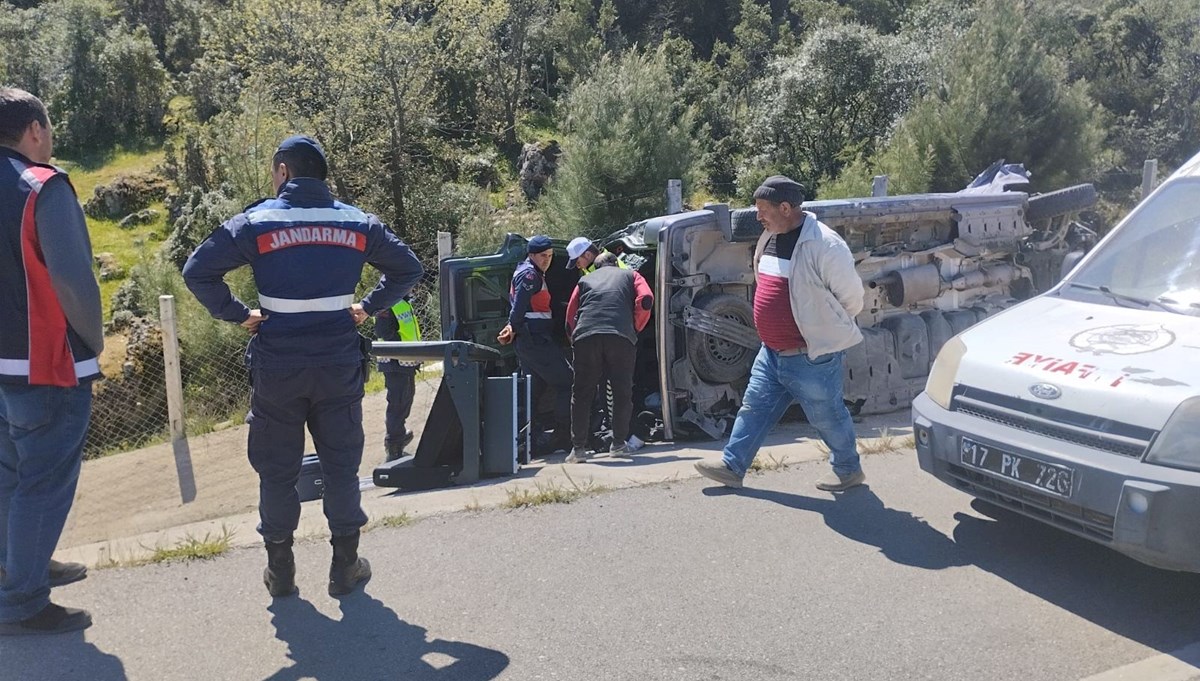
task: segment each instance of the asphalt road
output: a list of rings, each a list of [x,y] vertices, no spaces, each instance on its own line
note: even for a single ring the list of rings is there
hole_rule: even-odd
[[[971,506],[969,498],[920,473],[910,453],[866,458],[869,486],[836,497],[811,487],[827,464],[811,463],[752,477],[751,487],[734,494],[697,480],[606,493],[573,503],[518,511],[461,512],[364,535],[363,550],[376,572],[366,591],[338,602],[324,594],[328,544],[298,544],[301,596],[272,603],[259,581],[266,555],[259,549],[241,549],[214,561],[93,572],[87,581],[55,591],[56,601],[91,609],[98,623],[86,633],[59,637],[0,640],[0,680],[231,679],[579,680],[974,679],[1189,679],[1193,673],[1179,668],[1200,638],[1200,578],[1150,569],[1082,540],[1015,517],[989,518]]]

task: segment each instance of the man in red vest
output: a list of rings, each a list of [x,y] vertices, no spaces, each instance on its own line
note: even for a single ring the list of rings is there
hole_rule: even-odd
[[[0,87],[0,291],[0,423],[0,635],[51,634],[85,629],[93,621],[87,612],[50,603],[50,587],[86,577],[83,565],[56,563],[51,559],[73,501],[91,409],[92,381],[100,377],[97,357],[103,348],[102,314],[98,286],[93,275],[91,246],[83,214],[66,173],[50,164],[53,142],[52,128],[44,104],[27,91]]]
[[[496,339],[502,344],[513,343],[521,368],[534,379],[534,403],[539,403],[542,391],[548,386],[555,390],[554,435],[542,452],[548,453],[569,449],[571,445],[570,396],[574,373],[561,347],[553,334],[554,328],[550,293],[544,276],[554,257],[552,240],[547,236],[539,235],[530,238],[527,245],[528,258],[515,269],[510,288],[511,309],[508,322]]]

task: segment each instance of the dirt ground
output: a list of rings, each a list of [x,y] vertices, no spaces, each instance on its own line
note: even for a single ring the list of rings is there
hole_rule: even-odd
[[[246,457],[247,426],[239,426],[187,439],[187,447],[194,481],[195,497],[184,503],[173,447],[168,443],[84,462],[75,502],[59,545],[60,549],[122,538],[251,511],[257,507],[258,489],[257,478]],[[385,395],[381,392],[365,397],[363,410],[366,445],[360,475],[366,476],[385,459],[383,446]],[[417,382],[417,393],[408,427],[417,432],[417,442],[441,377],[436,375]],[[310,436],[306,451],[314,452]]]

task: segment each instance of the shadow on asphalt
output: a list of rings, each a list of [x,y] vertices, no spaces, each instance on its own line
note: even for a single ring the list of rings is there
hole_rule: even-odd
[[[392,609],[360,590],[340,599],[341,619],[335,620],[320,612],[309,602],[300,597],[276,599],[269,608],[278,639],[286,643],[292,664],[267,677],[264,681],[279,681],[310,678],[322,681],[353,679],[399,679],[415,681],[452,679],[456,681],[487,681],[496,677],[508,667],[510,660],[504,653],[469,643],[436,639],[428,641],[426,628],[405,622]]]
[[[952,539],[910,513],[886,507],[867,485],[829,498],[804,496],[771,490],[710,487],[703,491],[708,496],[734,495],[765,500],[791,508],[822,514],[827,526],[851,540],[878,547],[887,558],[901,564],[934,570],[971,564],[1024,591],[1121,636],[1167,654],[1200,640],[1200,575],[1168,571],[1150,567],[1099,545],[1011,512],[976,501],[971,505],[986,518],[958,512]]]
[[[49,679],[87,679],[91,681],[127,681],[124,665],[117,656],[103,652],[92,643],[85,640],[86,631],[47,636],[7,637],[0,639],[0,677],[8,681],[45,681]]]
[[[952,540],[911,513],[886,507],[867,484],[827,498],[812,497],[766,489],[746,488],[735,490],[722,487],[708,487],[702,492],[710,497],[730,494],[773,502],[787,507],[821,514],[828,527],[851,540],[877,547],[890,560],[897,563],[930,570],[938,570],[964,565],[966,561]]]
[[[1162,570],[1139,563],[1105,547],[1012,513],[976,501],[971,506],[990,518],[980,518],[963,513],[955,514],[958,524],[953,533],[956,546],[967,561],[1025,591],[1108,630],[1166,654],[1200,639],[1200,575]]]

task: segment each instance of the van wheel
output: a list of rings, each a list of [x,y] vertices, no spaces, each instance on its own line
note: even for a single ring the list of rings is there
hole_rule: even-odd
[[[1033,196],[1028,199],[1028,205],[1026,213],[1026,222],[1034,223],[1087,209],[1095,205],[1097,201],[1097,192],[1092,184],[1081,184],[1046,193]]]
[[[697,376],[710,383],[730,383],[740,380],[749,374],[757,351],[688,327],[686,331],[686,346],[688,357]],[[753,329],[753,309],[751,303],[742,297],[726,293],[702,295],[693,301],[693,306]]]

